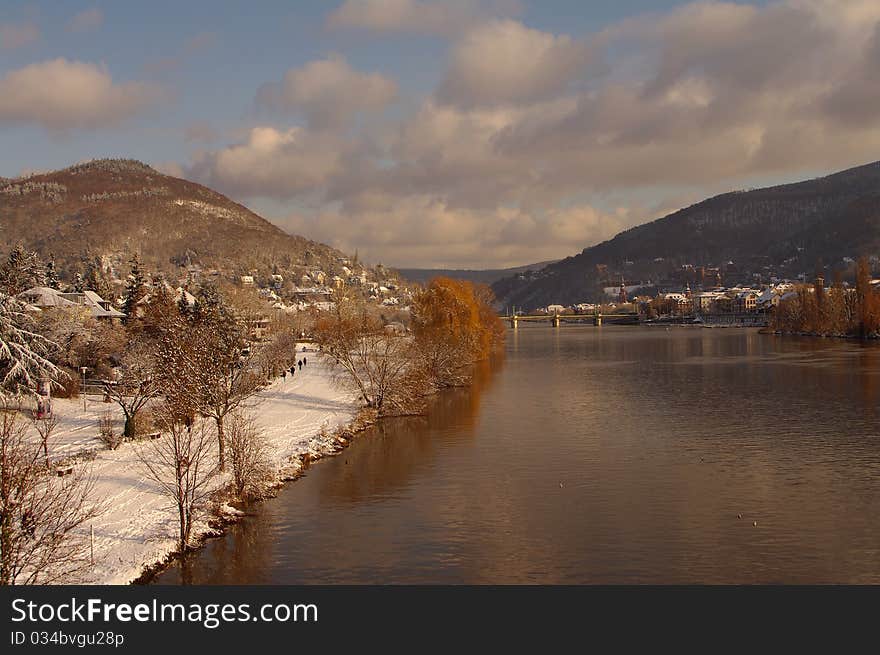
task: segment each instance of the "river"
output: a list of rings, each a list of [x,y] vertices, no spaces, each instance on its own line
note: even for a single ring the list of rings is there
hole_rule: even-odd
[[[880,346],[847,341],[767,336],[750,329],[540,326],[508,330],[505,356],[478,369],[473,389],[444,392],[433,399],[428,417],[387,420],[362,435],[340,455],[315,463],[303,478],[282,488],[278,497],[250,507],[251,515],[196,553],[183,569],[177,564],[154,580],[164,584],[520,583],[880,583],[880,424]]]

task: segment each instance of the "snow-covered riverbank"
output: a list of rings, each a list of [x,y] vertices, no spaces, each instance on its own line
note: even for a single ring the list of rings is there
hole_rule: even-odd
[[[121,430],[122,418],[117,406],[101,402],[100,398],[89,396],[84,411],[82,400],[55,399],[52,404],[60,425],[51,443],[50,456],[53,461],[95,451],[94,460],[87,462],[85,457],[78,459],[77,466],[90,466],[96,480],[94,499],[106,505],[106,510],[85,529],[93,529],[95,563],[80,582],[102,584],[126,584],[136,579],[148,568],[166,559],[174,550],[177,531],[177,515],[168,498],[159,494],[158,485],[145,477],[136,452],[143,445],[136,442],[124,443],[116,450],[106,449],[98,439],[98,418],[108,411],[113,413]],[[350,396],[333,385],[329,371],[316,352],[308,352],[309,364],[291,378],[277,379],[254,399],[251,410],[266,439],[276,469],[299,466],[299,457],[307,453],[316,457],[336,449],[327,434],[353,420],[359,407]],[[213,532],[204,517],[195,528],[195,536],[204,536]],[[215,483],[219,488],[229,482],[228,476],[217,478]]]

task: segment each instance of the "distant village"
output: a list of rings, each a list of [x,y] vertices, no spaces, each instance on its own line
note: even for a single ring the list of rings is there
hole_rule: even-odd
[[[249,300],[253,338],[263,338],[271,321],[281,316],[332,310],[334,292],[348,288],[379,308],[408,311],[413,292],[393,272],[379,264],[374,270],[362,266],[345,257],[338,257],[332,268],[302,267],[282,272],[264,273],[254,270],[239,274],[215,268],[204,268],[198,264],[188,265],[175,280],[160,273],[146,273],[139,261],[123,262],[121,258],[102,256],[89,262],[84,273],[76,273],[70,283],[59,280],[49,263],[45,284],[23,290],[18,296],[31,311],[38,312],[44,309],[82,306],[87,309],[95,319],[119,322],[127,317],[125,306],[132,275],[142,276],[145,289],[130,312],[140,315],[161,286],[179,304],[194,305],[196,290],[207,284],[237,287]]]
[[[637,314],[644,320],[689,319],[725,322],[739,316],[750,324],[764,320],[783,302],[795,298],[800,290],[811,292],[831,286],[822,270],[809,280],[804,273],[793,279],[781,278],[774,274],[753,274],[754,283],[739,282],[744,276],[735,267],[733,262],[728,262],[726,267],[683,265],[671,275],[661,281],[629,282],[621,275],[619,284],[602,287],[604,300],[600,302],[583,302],[570,305],[552,304],[535,309],[534,313],[551,315],[582,314]],[[607,282],[610,276],[607,265],[596,266],[596,275]],[[846,270],[855,265],[855,260],[848,257],[842,260],[837,270]],[[843,289],[852,290],[852,285],[838,273],[839,283]],[[880,290],[880,279],[871,279],[871,287]],[[728,285],[724,284],[724,277],[733,277],[738,282]],[[879,262],[875,257],[868,261],[873,266]],[[521,314],[521,310],[513,309],[514,313]]]

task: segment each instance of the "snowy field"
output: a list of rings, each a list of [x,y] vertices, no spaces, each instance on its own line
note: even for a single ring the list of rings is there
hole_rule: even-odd
[[[139,577],[146,567],[161,561],[175,550],[178,521],[176,511],[169,498],[159,494],[158,485],[145,477],[136,452],[144,443],[125,442],[117,450],[109,450],[98,440],[98,418],[108,411],[114,414],[118,433],[122,431],[122,415],[118,405],[103,403],[99,397],[89,396],[84,411],[82,400],[53,399],[53,409],[59,420],[59,425],[50,445],[50,458],[54,461],[96,450],[96,456],[92,462],[78,461],[77,466],[90,466],[96,481],[94,499],[106,505],[106,511],[85,528],[87,535],[90,526],[94,533],[95,564],[79,582],[99,584],[127,584]],[[351,421],[357,413],[358,405],[350,396],[333,385],[328,370],[315,351],[306,353],[310,363],[285,380],[279,378],[252,400],[249,408],[262,430],[277,469],[292,465],[290,459],[306,453],[316,456],[331,451],[331,445],[321,438],[322,427],[330,431]],[[194,528],[194,537],[212,532],[204,516]],[[217,487],[222,486],[231,480],[228,474],[216,480]]]

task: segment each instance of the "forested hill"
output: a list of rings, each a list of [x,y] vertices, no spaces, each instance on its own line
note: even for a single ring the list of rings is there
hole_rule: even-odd
[[[492,287],[502,304],[533,307],[554,303],[572,303],[599,298],[602,285],[620,282],[622,276],[629,283],[668,278],[684,265],[729,267],[744,278],[771,267],[783,273],[812,272],[819,261],[828,266],[844,258],[880,253],[880,161],[808,181],[754,190],[732,192],[714,197],[649,223],[624,231],[611,239],[549,266],[534,274],[517,274],[495,282]]]
[[[14,179],[0,179],[0,255],[4,255],[17,241],[45,257],[54,256],[59,269],[69,275],[80,268],[83,260],[104,257],[124,262],[135,252],[140,253],[141,260],[159,271],[197,263],[230,271],[269,270],[276,266],[286,268],[299,265],[330,270],[342,254],[327,246],[285,232],[245,207],[202,185],[163,174],[136,160],[97,160],[52,172]]]

